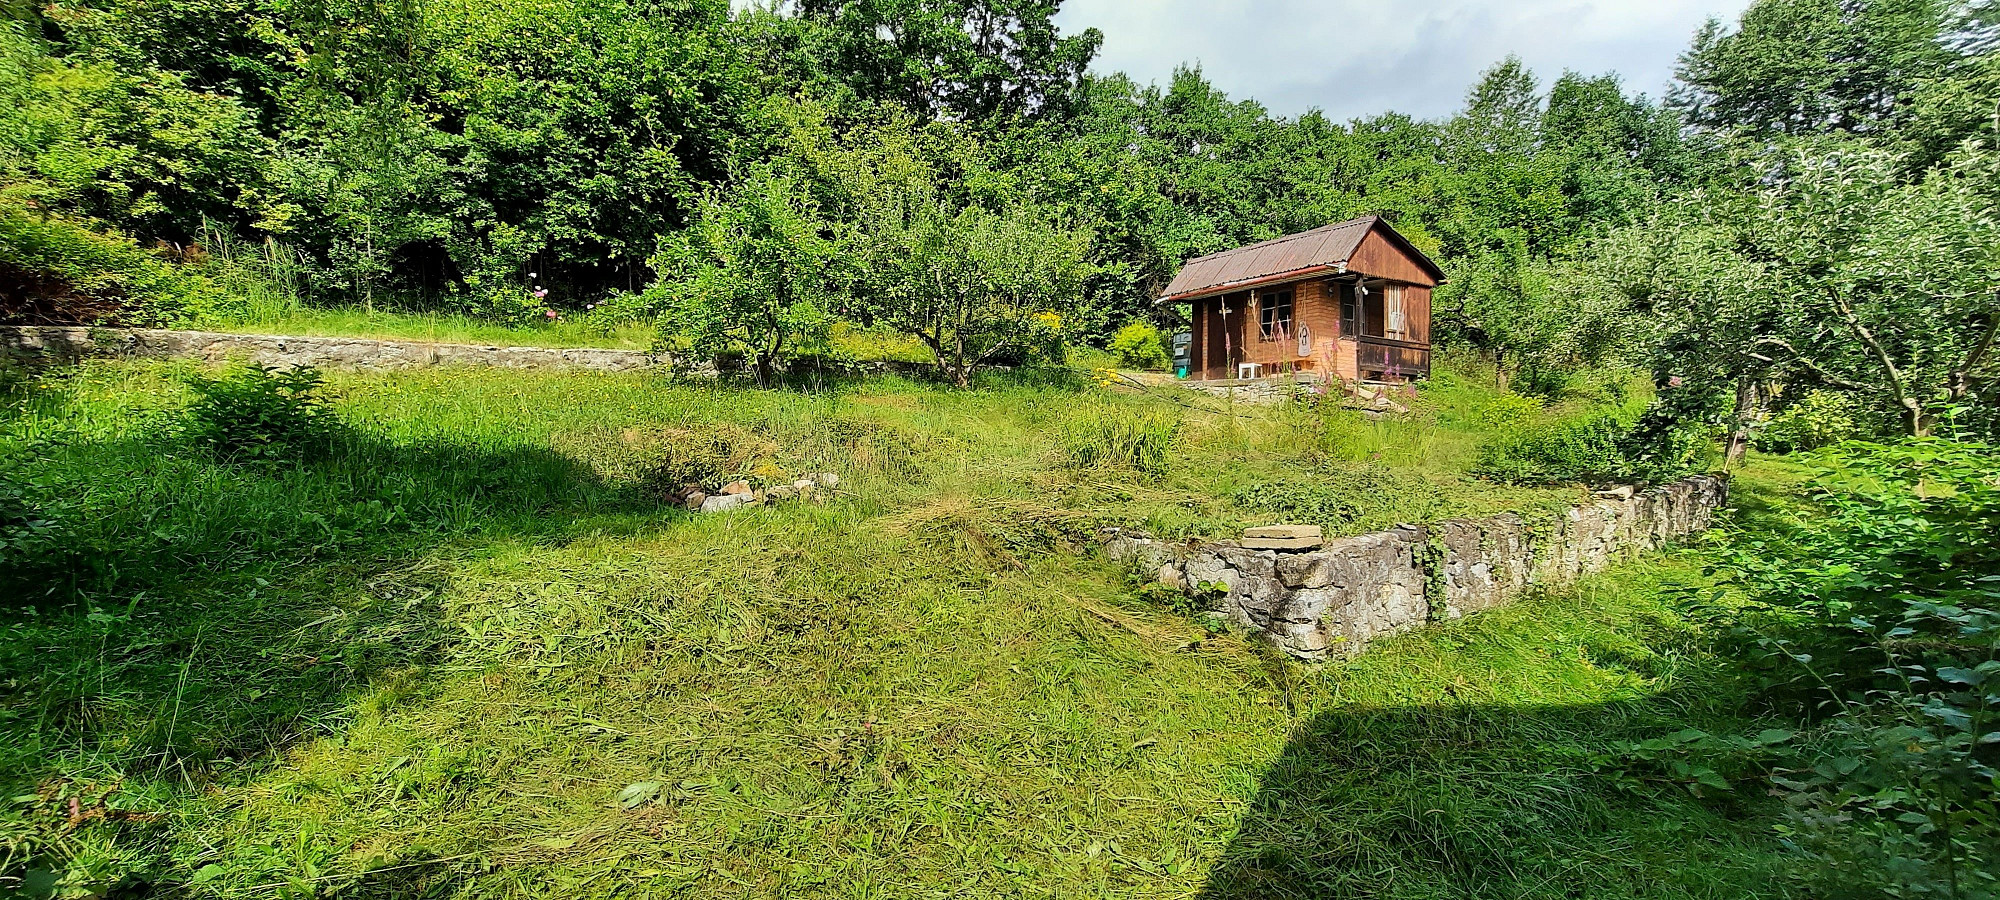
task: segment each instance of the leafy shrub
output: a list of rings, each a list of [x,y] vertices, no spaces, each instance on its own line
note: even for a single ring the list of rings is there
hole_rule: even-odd
[[[1111,338],[1109,348],[1125,367],[1148,370],[1164,369],[1169,363],[1170,358],[1164,345],[1162,334],[1156,326],[1143,320],[1135,320],[1118,329]]]
[[[224,460],[269,460],[318,456],[328,450],[339,429],[338,421],[317,392],[324,379],[317,371],[307,366],[286,371],[255,365],[235,369],[216,378],[196,378],[188,382],[198,398],[188,411],[188,439]]]
[[[1182,423],[1176,411],[1135,410],[1101,403],[1069,418],[1060,425],[1060,446],[1066,463],[1075,468],[1124,467],[1155,475],[1166,472],[1171,445]]]
[[[1507,431],[1482,446],[1474,471],[1488,478],[1512,484],[1607,483],[1625,479],[1629,470],[1619,442],[1625,431],[1618,419],[1608,414]]]
[[[1779,412],[1755,435],[1754,444],[1758,450],[1774,453],[1789,453],[1824,448],[1859,436],[1860,428],[1856,419],[1857,405],[1850,394],[1828,391],[1813,391]]]
[[[1713,454],[1713,441],[1707,423],[1680,413],[1664,402],[1656,402],[1629,426],[1610,413],[1510,429],[1481,446],[1474,473],[1511,484],[1601,484],[1617,482],[1663,483],[1705,468]]]
[[[0,569],[14,569],[24,558],[33,556],[49,539],[53,530],[53,522],[43,510],[43,505],[33,486],[18,476],[0,468]],[[0,467],[8,465],[5,461],[0,461]]]
[[[0,271],[9,271],[8,279],[25,296],[9,299],[6,286],[0,286],[0,314],[45,321],[76,321],[83,324],[184,324],[213,315],[237,302],[206,279],[169,262],[120,235],[101,233],[81,223],[57,216],[32,215],[0,205]]]
[[[1710,467],[1716,453],[1716,427],[1702,417],[1679,408],[1673,400],[1663,399],[1650,405],[1616,442],[1624,464],[1623,479],[1652,484],[1667,482]]]
[[[1813,481],[1821,514],[1777,535],[1740,534],[1719,559],[1722,581],[1751,602],[1716,599],[1709,609],[1752,660],[1762,702],[1804,720],[1825,718],[1817,734],[1776,766],[1772,782],[1787,794],[1795,843],[1828,871],[1877,883],[1838,885],[1840,893],[1882,896],[1993,896],[2000,857],[2000,808],[1994,789],[2000,772],[2000,573],[2000,447],[1915,439],[1894,445],[1848,444]]]

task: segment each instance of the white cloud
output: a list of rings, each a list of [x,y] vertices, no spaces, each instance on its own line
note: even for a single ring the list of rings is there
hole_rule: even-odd
[[[1593,75],[1616,71],[1630,92],[1662,95],[1678,58],[1701,23],[1711,14],[1732,21],[1748,0],[1413,0],[1401,4],[1355,0],[1066,0],[1057,20],[1067,34],[1096,26],[1107,36],[1096,69],[1125,72],[1142,82],[1165,82],[1178,63],[1200,64],[1209,80],[1235,99],[1254,98],[1281,115],[1296,115],[1317,106],[1338,121],[1392,110],[1422,117],[1445,116],[1455,110],[1480,72],[1510,53],[1518,55],[1546,84],[1568,69]]]

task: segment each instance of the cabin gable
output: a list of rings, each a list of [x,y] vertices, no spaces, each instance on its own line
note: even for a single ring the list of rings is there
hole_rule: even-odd
[[[1430,261],[1399,236],[1392,237],[1385,224],[1370,229],[1347,261],[1347,270],[1429,288],[1442,282],[1441,272],[1433,276],[1434,266],[1426,268]]]

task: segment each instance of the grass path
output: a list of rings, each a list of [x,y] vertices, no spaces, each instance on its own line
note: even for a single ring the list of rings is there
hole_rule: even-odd
[[[1097,523],[1145,521],[1164,533],[1220,532],[1271,513],[1242,503],[1310,465],[1323,488],[1313,508],[1351,529],[1467,508],[1537,508],[1571,495],[1482,487],[1458,470],[1488,401],[1442,389],[1419,420],[1370,424],[1340,411],[1182,420],[1166,472],[1070,468],[1060,447],[1152,400],[997,383],[963,394],[888,379],[818,395],[687,386],[638,375],[434,371],[338,377],[330,387],[356,434],[326,462],[265,468],[219,466],[178,443],[171,426],[189,366],[100,365],[46,384],[10,412],[10,445],[83,511],[70,541],[101,568],[65,599],[10,612],[0,638],[2,768],[20,802],[1,821],[83,888],[119,880],[192,896],[499,897],[1674,897],[1784,895],[1756,798],[1697,798],[1676,784],[1614,784],[1592,761],[1616,745],[1689,727],[1748,728],[1699,631],[1675,617],[1660,586],[1699,577],[1689,563],[1667,559],[1596,577],[1576,590],[1385,641],[1352,662],[1304,668],[1144,599],[1126,574],[1084,551]],[[755,469],[841,471],[847,497],[715,517],[662,508],[646,494],[645,467],[720,435]]]

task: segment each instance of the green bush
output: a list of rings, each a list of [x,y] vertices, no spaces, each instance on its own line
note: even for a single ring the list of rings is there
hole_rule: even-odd
[[[1716,453],[1717,427],[1696,412],[1681,408],[1685,401],[1676,397],[1657,400],[1618,439],[1618,448],[1624,464],[1623,479],[1652,484],[1664,483],[1711,467]]]
[[[90,310],[86,318],[115,320],[123,324],[180,325],[215,315],[236,302],[206,279],[165,260],[123,236],[102,233],[62,217],[37,215],[0,206],[0,269],[17,269],[21,277],[45,279],[68,287]]]
[[[1121,364],[1130,368],[1149,370],[1164,369],[1170,362],[1170,357],[1165,347],[1162,334],[1159,329],[1149,322],[1142,320],[1134,320],[1120,328],[1111,338],[1109,348],[1118,358]]]
[[[262,366],[245,366],[215,378],[194,378],[189,383],[198,398],[188,411],[187,434],[191,441],[223,460],[267,460],[316,457],[328,450],[339,429],[337,420],[316,392],[323,380],[317,371],[305,366],[285,372]]]
[[[1705,420],[1658,400],[1629,424],[1616,414],[1606,413],[1510,428],[1481,446],[1474,472],[1491,480],[1523,485],[1638,483],[1657,485],[1707,468],[1715,452],[1712,430]]]
[[[1180,417],[1176,411],[1135,410],[1104,404],[1066,419],[1060,427],[1060,443],[1065,462],[1073,468],[1123,467],[1154,475],[1166,472],[1171,445],[1180,427]]]
[[[1512,484],[1608,483],[1625,479],[1630,471],[1619,443],[1626,429],[1614,416],[1600,415],[1510,430],[1482,446],[1474,472],[1491,479]]]
[[[1850,394],[1830,391],[1812,391],[1779,412],[1754,436],[1754,445],[1758,450],[1774,453],[1788,453],[1813,450],[1833,445],[1860,436],[1860,427],[1856,419],[1857,405]]]

